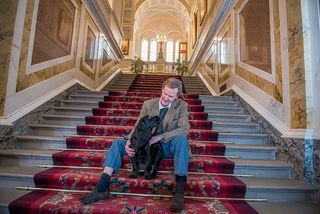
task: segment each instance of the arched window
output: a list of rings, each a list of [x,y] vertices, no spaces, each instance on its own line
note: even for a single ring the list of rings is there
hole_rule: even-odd
[[[173,42],[174,41],[170,40],[166,43],[166,61],[169,62],[173,62],[173,58],[174,48]]]
[[[175,63],[179,57],[179,41],[176,41],[175,46],[175,61],[174,59]]]
[[[151,61],[156,61],[157,49],[157,42],[156,40],[152,40],[150,44],[150,48],[149,59]]]
[[[148,47],[149,43],[148,45],[148,40],[143,39],[141,45],[141,59],[144,61],[148,61]]]

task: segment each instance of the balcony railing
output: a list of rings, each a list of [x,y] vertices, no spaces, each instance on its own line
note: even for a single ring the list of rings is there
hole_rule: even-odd
[[[174,62],[166,62],[160,63],[156,61],[145,61],[144,69],[144,73],[152,73],[161,72],[166,73],[177,74],[176,71],[176,67]],[[160,70],[159,69],[159,65],[163,66],[165,67]]]

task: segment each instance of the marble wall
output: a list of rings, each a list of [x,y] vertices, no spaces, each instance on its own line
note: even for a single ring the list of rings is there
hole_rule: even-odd
[[[291,128],[306,128],[306,104],[305,73],[304,58],[303,35],[302,25],[301,4],[301,0],[291,0],[286,2],[287,19],[288,35],[289,67],[290,96],[291,114]]]
[[[278,160],[282,160],[293,165],[293,175],[294,179],[301,181],[305,180],[310,183],[315,183],[320,184],[320,140],[309,140],[293,138],[283,138],[281,133],[274,127],[255,110],[245,101],[241,97],[231,90],[223,95],[229,96],[233,96],[234,100],[241,104],[244,108],[246,114],[250,114],[252,117],[252,122],[259,123],[264,132],[270,134],[270,145],[276,146],[278,149],[276,156]],[[307,157],[311,155],[311,159]]]
[[[257,2],[252,0],[239,0],[234,7],[231,13],[231,22],[228,18],[220,27],[222,29],[227,25],[231,26],[229,32],[233,32],[230,39],[234,43],[229,54],[235,60],[230,62],[232,74],[236,75],[247,81],[249,85],[252,85],[252,90],[259,89],[288,109],[286,119],[281,121],[290,129],[307,129],[307,117],[305,73],[303,36],[304,36],[302,25],[301,0],[285,1],[285,2],[274,0],[263,0],[263,2],[269,6],[270,14],[269,12],[270,23],[263,24],[260,18],[252,18],[260,14],[246,13],[247,10],[259,11]],[[270,44],[269,50],[272,53],[259,61],[255,60],[257,57],[252,56],[244,61],[243,56],[249,55],[250,49],[259,51],[259,39],[263,36],[261,32],[269,36],[270,32],[270,38],[266,39]],[[216,87],[227,81],[232,82],[230,74],[221,75],[221,72],[216,73],[220,75],[218,78],[211,74]],[[247,24],[257,26],[253,32],[251,28],[249,36],[245,27]],[[218,34],[212,37],[212,45],[224,36]],[[258,55],[265,50],[265,45],[261,44],[261,49]],[[217,60],[221,59],[222,52],[218,50],[218,55]],[[202,67],[207,61],[208,57],[203,58]],[[205,69],[208,75],[215,70],[209,71]],[[268,65],[268,69],[263,69],[264,65]],[[265,11],[265,18],[269,14]],[[210,50],[206,55],[211,55]],[[271,28],[267,31],[263,28]],[[219,65],[220,70],[224,67]],[[279,14],[285,14],[285,17]],[[217,46],[219,50],[219,44]],[[231,84],[237,84],[236,82]]]
[[[68,98],[70,94],[73,94],[78,88],[83,87],[77,84],[69,88],[60,94],[51,99],[47,102],[42,105],[41,105],[26,115],[20,118],[14,122],[12,126],[1,126],[0,124],[0,150],[5,149],[16,148],[16,144],[17,142],[15,136],[19,135],[26,134],[30,131],[28,125],[29,124],[34,123],[38,123],[42,120],[41,116],[46,113],[51,111],[52,107],[55,106],[60,106],[61,102],[60,101]]]
[[[320,140],[314,140],[313,142],[314,146],[313,149],[314,153],[313,160],[314,176],[315,183],[320,184]]]
[[[84,41],[82,45],[82,51],[80,51],[81,58],[80,63],[80,71],[83,73],[92,80],[95,80],[96,76],[96,73],[98,73],[101,67],[101,59],[103,55],[98,53],[98,50],[103,47],[99,47],[102,45],[102,40],[99,39],[100,30],[98,26],[96,25],[94,20],[88,11],[86,11],[84,17],[85,20],[82,27],[83,27],[85,33],[84,34]]]
[[[217,33],[214,37],[204,60],[200,67],[204,69],[203,70],[218,87],[223,84],[231,77],[232,71],[232,54],[233,50],[232,47],[233,43],[232,26],[232,19],[230,15],[224,23],[220,28]]]
[[[253,0],[247,2],[239,13],[239,25],[240,55],[240,61],[257,68],[264,72],[270,73],[272,72],[271,53],[270,20],[270,11],[269,4],[269,0],[251,1]]]
[[[7,82],[9,70],[9,64],[11,55],[12,43],[14,28],[15,23],[18,4],[18,0],[12,0],[10,1],[0,1],[0,58],[0,116],[3,116],[4,110],[5,101],[6,93]]]
[[[29,38],[33,38],[32,23],[36,21],[33,17],[35,6],[35,0],[28,0],[25,13],[24,27],[23,32],[22,39],[20,56],[19,65],[19,69],[17,82],[16,89],[17,92],[21,91],[35,84],[50,78],[54,76],[64,72],[70,69],[75,67],[77,46],[73,45],[74,49],[70,51],[72,52],[70,60],[63,62],[64,63],[58,62],[54,63],[47,68],[32,72],[28,70],[32,69],[28,66],[30,59],[28,55],[32,54],[32,50],[30,50],[30,46],[29,42],[33,42],[35,41]],[[78,39],[78,28],[76,27],[74,33],[73,42],[76,42]],[[75,1],[77,7],[76,9],[78,14],[80,11],[80,1]],[[75,19],[75,13],[74,16],[75,21],[73,25],[74,26],[78,26],[79,20],[80,19]],[[58,26],[55,26],[55,28],[63,28],[59,26],[64,24],[61,22]],[[52,23],[57,25],[59,23]],[[34,30],[37,31],[36,27]],[[65,1],[71,1],[70,0]]]
[[[270,55],[274,54],[275,63],[275,68],[274,72],[275,80],[273,81],[263,76],[263,72],[266,72],[261,70],[260,74],[253,69],[246,67],[244,63],[243,66],[237,62],[236,67],[235,73],[247,81],[251,84],[257,87],[278,101],[282,103],[283,101],[282,78],[281,56],[280,37],[280,25],[279,6],[277,1],[273,1],[272,8],[268,9],[272,11],[273,25],[271,25],[271,32],[274,36],[274,40],[271,40],[271,45],[274,44],[274,49],[270,49],[273,53]],[[241,11],[242,7],[246,8],[246,5],[244,5],[245,0],[240,0],[235,8],[236,13],[237,14]],[[240,49],[241,44],[239,44],[239,40],[237,39],[240,35],[241,31],[236,30],[235,36],[236,40],[236,50]],[[254,37],[253,40],[259,40],[259,35],[251,34],[248,38]],[[239,17],[236,15],[235,18],[238,26]],[[272,61],[271,57],[268,58],[270,64]],[[237,52],[241,55],[241,52],[242,51]],[[241,56],[236,57],[240,59]],[[256,25],[260,25],[258,22]],[[266,26],[270,28],[270,25]],[[272,65],[269,66],[272,67]]]

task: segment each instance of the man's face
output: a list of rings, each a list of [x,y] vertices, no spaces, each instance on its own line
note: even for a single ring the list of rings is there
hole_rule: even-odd
[[[162,88],[162,93],[160,99],[161,105],[165,107],[166,106],[167,106],[175,100],[178,96],[178,88],[173,89],[168,87],[169,86],[164,86],[163,90]]]

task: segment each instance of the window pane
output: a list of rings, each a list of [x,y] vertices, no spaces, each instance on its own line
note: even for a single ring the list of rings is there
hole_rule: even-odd
[[[166,61],[169,62],[173,62],[173,50],[174,52],[173,45],[173,41],[169,40],[166,44]]]
[[[148,41],[146,40],[142,40],[141,49],[141,59],[144,61],[148,61]]]
[[[179,57],[179,41],[176,41],[175,46],[175,60],[173,61],[177,61],[177,60]]]
[[[157,42],[154,40],[152,40],[150,46],[150,55],[149,53],[150,57],[150,61],[156,61],[157,47]]]

